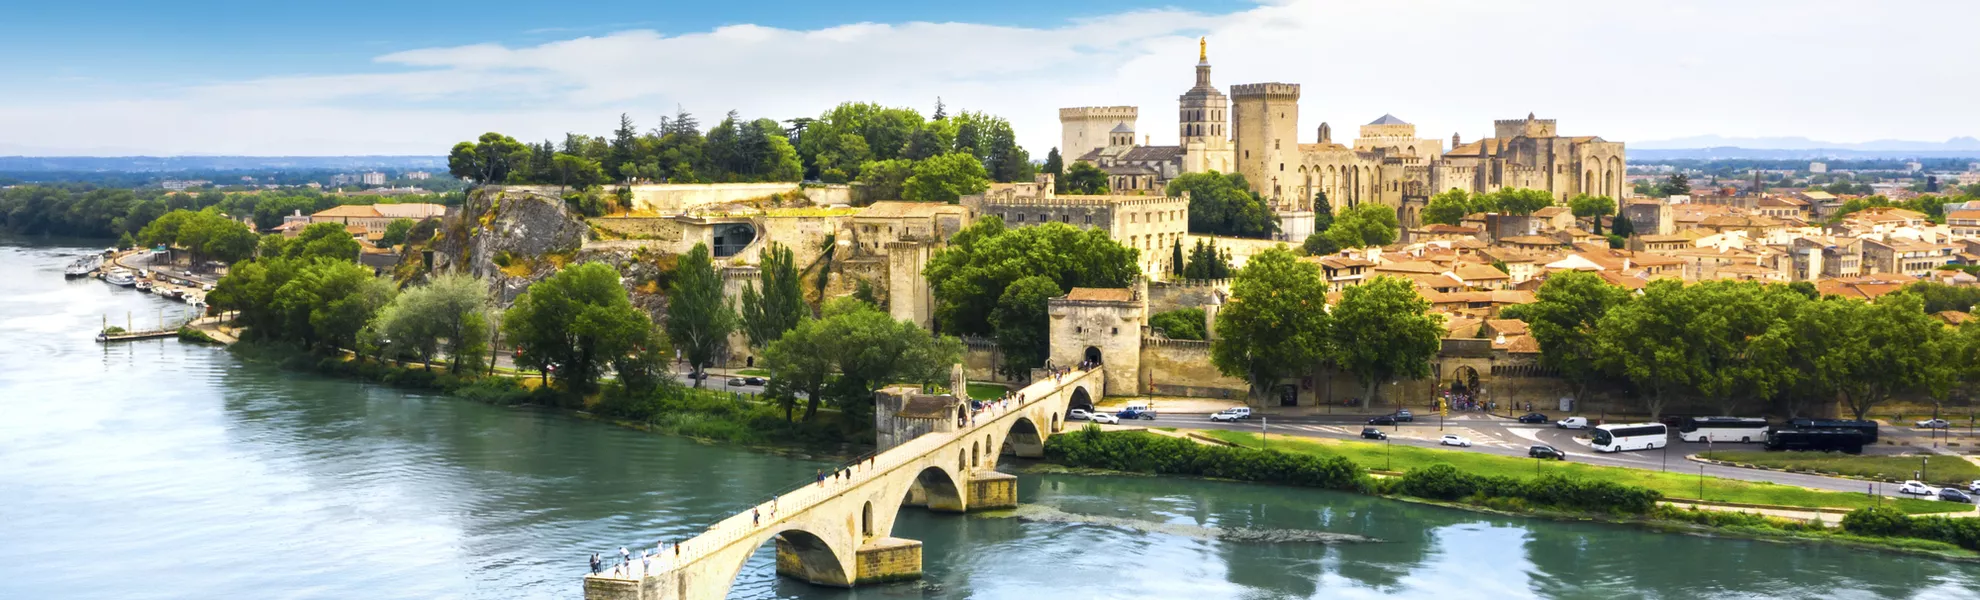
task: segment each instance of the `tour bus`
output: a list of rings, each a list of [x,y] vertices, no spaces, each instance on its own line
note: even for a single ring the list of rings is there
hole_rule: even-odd
[[[1658,423],[1637,423],[1602,425],[1594,428],[1593,435],[1592,449],[1602,452],[1618,452],[1623,451],[1664,448],[1668,442],[1668,426]]]
[[[1722,417],[1696,417],[1685,419],[1679,430],[1679,437],[1687,442],[1730,442],[1749,443],[1764,442],[1769,429],[1769,424],[1765,419],[1757,418]]]
[[[1802,430],[1815,429],[1846,429],[1855,431],[1863,438],[1865,445],[1874,445],[1878,439],[1878,425],[1875,421],[1859,420],[1817,419],[1798,418],[1789,420],[1784,426],[1776,429]]]
[[[1846,428],[1827,428],[1825,429],[1777,429],[1769,433],[1766,439],[1766,449],[1771,450],[1795,450],[1840,451],[1851,454],[1860,454],[1865,441],[1860,431]]]

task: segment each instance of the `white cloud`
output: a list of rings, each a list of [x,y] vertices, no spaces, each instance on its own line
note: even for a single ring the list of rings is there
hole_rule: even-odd
[[[343,74],[297,75],[134,92],[117,101],[28,102],[0,97],[0,145],[52,149],[133,148],[155,153],[301,154],[442,153],[454,142],[493,129],[528,139],[560,137],[563,131],[602,133],[625,111],[647,126],[679,103],[710,123],[731,107],[748,116],[809,117],[845,99],[930,108],[939,95],[954,109],[983,110],[1010,118],[1036,157],[1058,141],[1057,107],[1132,103],[1141,107],[1140,132],[1173,143],[1175,98],[1192,83],[1196,35],[1208,35],[1217,85],[1275,80],[1303,84],[1303,140],[1323,121],[1333,122],[1340,138],[1386,111],[1416,123],[1426,137],[1483,137],[1494,119],[1536,113],[1561,120],[1563,132],[1627,141],[1704,134],[1735,136],[1798,135],[1843,141],[1883,138],[1937,139],[1980,133],[1980,111],[1971,110],[1980,55],[1966,48],[1960,25],[1980,16],[1980,4],[1955,0],[1897,5],[1839,0],[1787,0],[1634,2],[1415,0],[1287,0],[1222,16],[1154,9],[1023,28],[962,23],[851,24],[805,31],[742,24],[673,37],[642,29],[524,46],[482,44],[393,52]]]

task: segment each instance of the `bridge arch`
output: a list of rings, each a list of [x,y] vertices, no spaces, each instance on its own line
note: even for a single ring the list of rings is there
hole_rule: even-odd
[[[766,544],[774,546],[777,557],[776,571],[780,575],[796,578],[813,584],[840,587],[851,587],[854,579],[850,571],[852,548],[837,548],[824,537],[800,526],[792,526],[762,535],[755,543],[738,548],[741,552],[729,553],[731,564],[726,566],[727,574],[722,580],[728,584],[722,588],[725,592],[733,587],[748,559],[762,549]]]
[[[1084,409],[1090,412],[1094,409],[1095,404],[1093,399],[1086,389],[1084,385],[1076,386],[1073,391],[1066,407],[1068,410],[1075,409]]]
[[[1017,417],[1011,424],[997,453],[1029,458],[1038,458],[1043,456],[1043,445],[1047,435],[1030,417]]]
[[[967,466],[952,473],[938,466],[928,466],[917,475],[909,495],[909,504],[923,505],[932,510],[944,512],[962,512],[966,506],[964,496],[964,488],[958,475],[967,471]],[[918,495],[920,502],[914,502]]]

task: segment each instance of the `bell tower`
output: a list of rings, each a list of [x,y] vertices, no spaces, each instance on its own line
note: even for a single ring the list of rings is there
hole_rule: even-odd
[[[1228,98],[1213,85],[1211,77],[1211,66],[1207,59],[1207,38],[1199,38],[1199,60],[1195,67],[1195,85],[1179,97],[1179,141],[1184,153],[1183,170],[1187,172],[1218,171],[1227,172],[1233,169],[1228,130],[1230,102]]]

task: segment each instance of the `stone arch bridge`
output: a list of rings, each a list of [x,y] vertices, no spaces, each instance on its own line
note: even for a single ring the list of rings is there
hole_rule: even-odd
[[[721,521],[654,558],[649,568],[635,559],[628,569],[611,569],[584,577],[586,600],[696,600],[725,598],[746,560],[765,543],[776,540],[778,573],[816,584],[843,587],[920,577],[921,542],[891,537],[897,515],[903,506],[923,506],[932,511],[953,513],[1016,506],[1016,478],[993,470],[1007,442],[1017,456],[1042,456],[1045,439],[1065,429],[1065,413],[1072,408],[1089,407],[1104,394],[1104,367],[1042,378],[1018,392],[1024,401],[972,413],[964,402],[943,413],[937,427],[888,447],[883,437],[882,451],[848,465],[849,477],[810,482]]]

